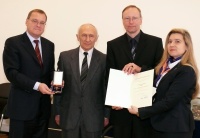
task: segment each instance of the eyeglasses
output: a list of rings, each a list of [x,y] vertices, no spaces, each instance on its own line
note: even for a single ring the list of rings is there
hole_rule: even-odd
[[[124,17],[123,20],[127,22],[139,20],[138,19],[142,17]]]
[[[38,24],[42,26],[46,25],[46,22],[41,21],[40,23],[37,19],[31,19],[33,20],[29,20],[35,25],[39,25]]]

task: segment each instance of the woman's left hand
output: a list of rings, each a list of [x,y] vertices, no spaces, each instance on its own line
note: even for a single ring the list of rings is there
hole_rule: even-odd
[[[131,108],[128,108],[128,111],[132,114],[133,114],[137,115],[138,113],[138,108],[134,106],[131,106]]]

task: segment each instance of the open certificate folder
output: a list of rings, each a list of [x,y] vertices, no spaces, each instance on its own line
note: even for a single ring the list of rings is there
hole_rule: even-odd
[[[133,105],[137,107],[141,107],[150,106],[152,105],[152,94],[154,93],[153,84],[154,71],[153,69],[151,70],[135,74],[132,74],[128,75],[122,71],[113,69],[110,69],[107,92],[106,98],[105,105],[115,106],[119,106],[125,108],[130,108],[132,104]]]

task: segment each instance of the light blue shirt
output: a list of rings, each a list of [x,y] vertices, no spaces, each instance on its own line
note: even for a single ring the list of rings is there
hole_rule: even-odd
[[[28,37],[30,40],[32,44],[34,49],[35,49],[36,45],[34,42],[34,40],[39,40],[39,44],[38,42],[39,45],[39,48],[41,56],[42,59],[42,54],[41,41],[40,37],[37,39],[33,38],[28,32],[26,32]],[[36,82],[33,88],[33,89],[38,91],[38,88],[40,84],[40,82]]]

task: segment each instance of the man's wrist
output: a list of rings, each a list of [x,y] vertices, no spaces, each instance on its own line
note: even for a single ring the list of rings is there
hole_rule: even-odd
[[[34,90],[39,91],[38,89],[40,84],[40,82],[36,82],[33,88]]]

